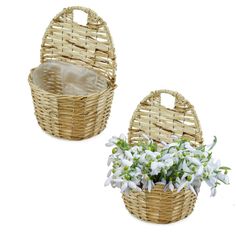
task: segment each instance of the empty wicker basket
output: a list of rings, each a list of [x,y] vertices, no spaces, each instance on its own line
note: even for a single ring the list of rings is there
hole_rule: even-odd
[[[167,90],[158,90],[160,91],[151,92],[151,94],[142,100],[135,111],[131,120],[129,131],[129,143],[134,144],[143,140],[143,134],[147,135],[159,144],[162,140],[170,144],[173,140],[173,135],[180,137],[184,137],[191,141],[197,146],[203,142],[202,134],[199,122],[193,106],[182,96],[179,93]],[[143,220],[158,223],[171,223],[182,219],[188,216],[193,210],[196,201],[196,197],[190,190],[184,189],[178,193],[175,189],[173,192],[169,191],[165,192],[162,185],[156,185],[151,192],[146,191],[138,192],[131,192],[127,195],[123,193],[123,199],[126,207],[130,213]],[[161,101],[162,94],[169,94],[175,98],[175,103],[174,108],[168,108],[163,105]]]
[[[61,61],[81,66],[94,71],[106,79],[107,83],[107,88],[102,91],[93,93],[87,96],[75,96],[64,94],[60,88],[60,83],[59,85],[51,75],[43,80],[50,89],[46,91],[35,84],[32,78],[33,69],[29,76],[29,83],[31,88],[35,111],[38,122],[42,129],[51,134],[61,138],[80,140],[99,134],[105,127],[109,116],[115,87],[115,83],[116,77],[115,73],[116,69],[115,52],[109,30],[105,22],[93,11],[87,8],[79,7],[70,7],[65,9],[53,18],[46,31],[43,40],[41,50],[41,63],[52,61]],[[84,11],[87,15],[87,25],[82,25],[74,21],[74,11]]]

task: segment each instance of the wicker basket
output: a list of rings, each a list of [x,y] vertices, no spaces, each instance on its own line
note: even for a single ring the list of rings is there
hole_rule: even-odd
[[[162,140],[170,144],[173,140],[173,135],[180,137],[184,137],[191,141],[196,145],[203,143],[202,133],[198,119],[193,106],[182,96],[179,93],[167,90],[158,90],[160,91],[151,92],[151,94],[142,100],[135,111],[131,120],[129,131],[129,143],[133,144],[137,143],[143,139],[143,134],[147,135],[159,144]],[[182,219],[188,216],[193,210],[196,201],[196,197],[190,190],[184,189],[179,193],[175,190],[173,192],[169,191],[165,192],[162,185],[156,185],[151,192],[146,191],[138,192],[130,192],[128,195],[123,193],[123,198],[126,208],[137,217],[143,220],[158,223],[171,223]],[[167,108],[161,104],[161,96],[163,93],[171,95],[175,98],[175,105],[173,109]]]
[[[109,30],[105,22],[93,11],[87,8],[79,7],[70,7],[65,9],[53,18],[46,31],[43,40],[41,48],[41,63],[47,62],[52,60],[61,61],[78,65],[91,69],[104,77],[107,81],[107,89],[101,92],[95,92],[88,96],[74,96],[63,94],[58,83],[51,77],[44,79],[50,87],[50,91],[43,90],[33,83],[32,76],[33,69],[29,76],[29,83],[31,88],[35,111],[38,122],[42,129],[48,133],[62,138],[78,140],[88,138],[98,134],[105,128],[110,112],[114,90],[116,87],[115,83],[116,77],[115,73],[116,67],[115,52]],[[73,20],[75,11],[84,11],[87,15],[87,25],[80,25]]]

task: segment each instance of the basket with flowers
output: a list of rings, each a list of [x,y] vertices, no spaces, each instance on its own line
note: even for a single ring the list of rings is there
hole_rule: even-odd
[[[141,109],[139,105],[132,119],[129,136],[129,140],[123,135],[116,137],[112,137],[106,145],[112,147],[112,153],[109,157],[108,164],[110,167],[105,184],[121,189],[125,205],[129,212],[141,219],[157,223],[168,223],[177,221],[186,217],[192,212],[200,189],[201,183],[204,182],[210,187],[211,192],[211,196],[215,196],[217,187],[222,183],[229,184],[228,173],[229,167],[221,166],[220,161],[217,161],[212,156],[212,150],[217,141],[216,136],[211,145],[205,145],[199,142],[196,138],[191,140],[189,137],[194,137],[189,134],[179,135],[175,135],[172,131],[169,137],[162,141],[155,136],[153,130],[149,133],[139,128],[144,127],[148,130],[150,130],[139,121],[140,127],[134,129],[134,120],[144,118],[137,115]],[[150,103],[157,100],[151,100],[149,95],[147,103],[147,98],[141,102],[141,106],[151,106],[157,103]],[[161,93],[158,91],[151,94],[151,98],[155,95]],[[178,110],[178,104],[172,111]],[[178,100],[181,96],[176,93]],[[188,111],[184,110],[186,116]],[[185,101],[181,95],[182,101]],[[162,115],[164,113],[162,108]],[[150,121],[149,125],[152,125]]]

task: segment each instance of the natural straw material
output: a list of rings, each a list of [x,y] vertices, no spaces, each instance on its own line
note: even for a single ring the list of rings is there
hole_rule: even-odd
[[[172,135],[180,137],[185,138],[197,145],[203,143],[202,133],[199,121],[196,113],[193,106],[181,95],[177,92],[172,91],[168,90],[159,90],[151,93],[141,101],[134,113],[131,120],[129,130],[129,142],[132,144],[136,143],[142,140],[143,138],[142,134],[146,134],[147,136],[151,138],[158,143],[162,141],[169,143],[173,141]],[[173,108],[168,108],[162,105],[161,96],[163,94],[167,94],[174,97],[175,101],[175,104]]]
[[[127,195],[123,193],[123,199],[126,207],[130,213],[143,220],[148,221],[155,223],[172,223],[179,220],[183,219],[189,215],[193,210],[196,200],[196,196],[189,190],[184,189],[179,194],[175,189],[172,193],[171,191],[164,192],[164,186],[159,184],[160,185],[155,185],[151,192],[146,191],[140,192],[131,192]]]
[[[129,131],[129,143],[134,144],[143,140],[143,134],[147,135],[159,144],[162,140],[170,144],[173,140],[173,135],[180,137],[184,137],[193,142],[193,144],[198,145],[203,142],[202,133],[198,118],[194,109],[194,108],[183,96],[176,92],[167,90],[158,90],[160,91],[151,92],[151,94],[142,100],[135,111],[131,120]],[[171,223],[182,219],[188,216],[193,210],[196,201],[196,197],[190,190],[184,189],[179,193],[175,190],[173,192],[169,191],[165,192],[162,185],[158,184],[153,188],[151,192],[146,191],[138,192],[131,192],[127,195],[123,194],[123,199],[126,206],[130,213],[143,220],[158,223]],[[162,94],[169,94],[175,98],[175,104],[173,108],[166,108],[161,101]]]
[[[87,96],[75,96],[67,95],[62,93],[62,87],[56,75],[52,73],[46,78],[43,79],[47,86],[47,91],[41,89],[33,83],[32,76],[33,69],[29,76],[29,83],[31,88],[34,104],[36,117],[40,126],[47,132],[58,137],[78,140],[88,138],[100,133],[106,126],[107,120],[109,116],[115,87],[116,74],[115,76],[116,67],[115,52],[109,30],[105,22],[93,11],[87,8],[79,7],[70,7],[65,9],[53,18],[47,29],[43,39],[41,50],[41,63],[47,62],[53,60],[66,62],[85,67],[93,70],[107,79],[107,89],[101,92],[95,92]],[[81,10],[87,14],[87,25],[81,25],[74,21],[74,13]]]

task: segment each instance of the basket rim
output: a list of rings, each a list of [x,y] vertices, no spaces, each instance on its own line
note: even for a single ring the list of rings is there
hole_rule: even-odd
[[[91,97],[96,96],[100,96],[111,89],[114,90],[117,86],[116,84],[111,82],[111,80],[107,79],[106,76],[103,75],[96,71],[95,72],[105,78],[108,86],[107,87],[107,88],[99,92],[92,93],[85,96],[86,95],[78,95],[60,94],[52,93],[45,90],[36,85],[33,81],[32,74],[35,69],[39,67],[35,67],[31,69],[28,77],[28,81],[30,85],[31,88],[39,90],[41,92],[50,96],[59,97],[65,97],[76,98],[80,98],[82,99]],[[87,69],[94,71],[90,68],[84,67]]]
[[[159,183],[155,183],[153,188],[152,188],[150,192],[149,191],[145,189],[146,190],[142,189],[141,191],[137,191],[133,190],[127,194],[125,193],[121,194],[127,196],[127,197],[131,194],[139,194],[143,195],[144,193],[144,195],[149,194],[155,191],[156,190],[161,191],[165,194],[169,195],[176,194],[180,194],[184,191],[185,192],[191,192],[197,199],[197,197],[189,188],[188,190],[185,186],[180,192],[177,192],[177,189],[175,189],[172,191],[168,189],[166,190],[168,191],[164,191],[165,185]]]

